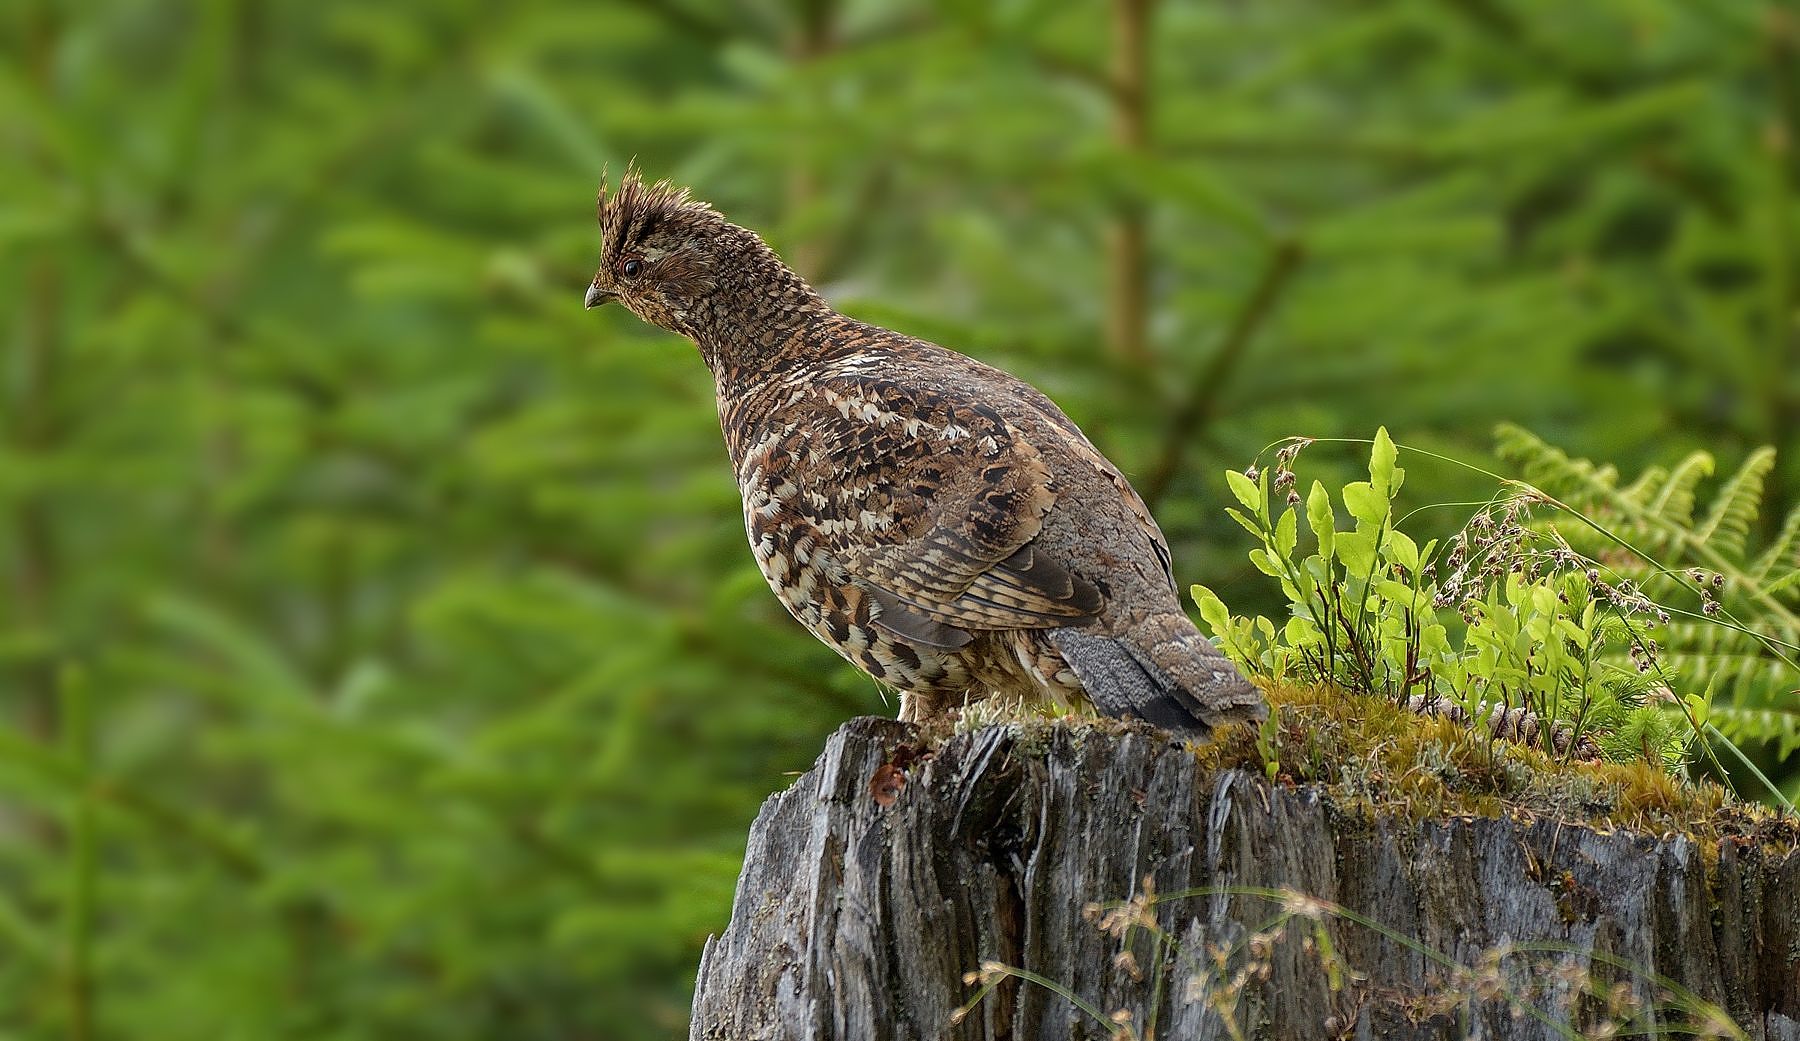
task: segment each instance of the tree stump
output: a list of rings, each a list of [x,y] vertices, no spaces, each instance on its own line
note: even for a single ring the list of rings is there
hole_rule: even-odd
[[[953,736],[928,751],[911,725],[863,717],[839,728],[810,772],[766,803],[753,825],[729,927],[707,943],[698,971],[692,1039],[890,1041],[1031,1038],[1552,1038],[1605,1031],[1606,1025],[1707,1027],[1708,1002],[1749,1038],[1800,1039],[1800,862],[1791,845],[1758,836],[1706,844],[1684,835],[1614,833],[1566,820],[1469,817],[1413,820],[1341,803],[1319,789],[1272,785],[1241,769],[1209,770],[1169,735],[1110,723],[1004,723]],[[1137,898],[1115,914],[1094,908]]]

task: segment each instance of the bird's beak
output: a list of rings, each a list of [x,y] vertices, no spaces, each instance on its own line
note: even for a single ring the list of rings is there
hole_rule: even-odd
[[[617,298],[617,294],[601,289],[598,285],[590,284],[586,291],[584,302],[585,309],[590,310],[603,305]]]

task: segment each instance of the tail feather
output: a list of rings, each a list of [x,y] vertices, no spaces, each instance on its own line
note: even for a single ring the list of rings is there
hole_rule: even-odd
[[[1172,731],[1204,733],[1224,723],[1265,718],[1267,710],[1260,692],[1181,614],[1154,615],[1122,632],[1108,635],[1097,627],[1052,629],[1048,635],[1082,683],[1095,707],[1108,716],[1142,719]]]

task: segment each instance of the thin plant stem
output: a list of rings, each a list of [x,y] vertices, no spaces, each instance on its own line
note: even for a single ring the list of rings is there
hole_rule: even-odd
[[[992,977],[969,1003],[961,1007],[964,1012],[971,1010],[992,991],[1001,978],[1012,977],[1037,985],[1066,1000],[1077,1009],[1110,1029],[1116,1026],[1112,1019],[1096,1006],[1076,994],[1069,986],[1024,968],[999,964],[994,964],[988,973]],[[1130,1031],[1130,1036],[1136,1038],[1136,1031]]]
[[[1732,752],[1735,758],[1790,812],[1795,812],[1795,807],[1791,800],[1777,787],[1735,743],[1710,723],[1705,723],[1704,728],[1704,735],[1716,739]]]

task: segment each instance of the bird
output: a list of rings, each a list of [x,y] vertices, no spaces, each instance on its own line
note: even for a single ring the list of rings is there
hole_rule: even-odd
[[[602,179],[596,208],[601,240],[599,266],[583,297],[587,310],[616,302],[641,320],[693,341],[714,379],[719,419],[743,502],[746,534],[757,565],[785,609],[817,638],[880,683],[898,691],[902,721],[926,723],[990,698],[1093,710],[1197,737],[1229,723],[1267,718],[1263,695],[1182,612],[1167,541],[1130,483],[1049,397],[1021,379],[945,347],[839,313],[756,234],[667,180],[648,181],[633,167],[613,190]]]

